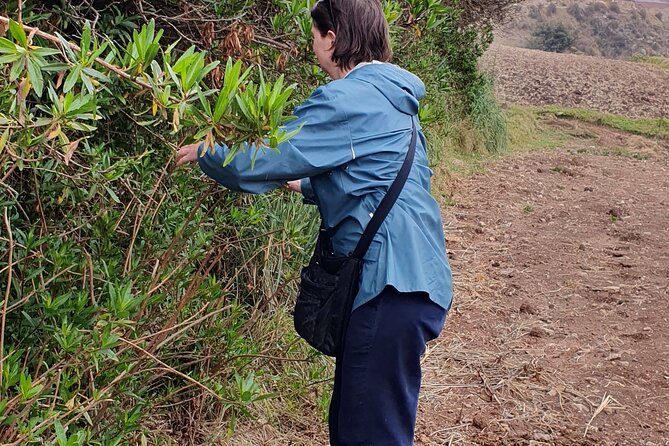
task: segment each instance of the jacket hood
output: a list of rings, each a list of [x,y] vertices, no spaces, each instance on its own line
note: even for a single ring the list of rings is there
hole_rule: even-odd
[[[395,108],[403,113],[411,115],[417,115],[419,108],[419,102],[425,95],[425,85],[417,76],[393,64],[387,63],[373,63],[356,68],[347,75],[345,79],[354,79],[368,82],[375,86],[389,101]]]

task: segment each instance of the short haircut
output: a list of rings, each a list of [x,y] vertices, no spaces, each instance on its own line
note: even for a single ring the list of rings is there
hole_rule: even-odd
[[[390,46],[389,29],[380,0],[318,0],[311,10],[311,16],[316,28],[324,38],[330,30],[336,34],[332,59],[340,69],[347,70],[362,62],[370,62],[374,60],[385,62],[391,59],[392,53]]]

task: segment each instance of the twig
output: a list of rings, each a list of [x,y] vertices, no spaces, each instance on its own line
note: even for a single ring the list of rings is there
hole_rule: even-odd
[[[189,376],[171,367],[163,362],[155,356],[146,350],[131,341],[123,338],[118,339],[130,345],[144,354],[148,356],[152,359],[158,363],[167,371],[177,375],[184,379],[201,388],[219,400],[225,401],[225,399],[203,384]]]
[[[209,251],[203,260],[195,276],[191,281],[183,296],[181,298],[175,310],[170,318],[161,331],[163,332],[175,324],[182,309],[193,299],[201,285],[214,267],[220,260],[227,250],[225,249],[220,249],[220,252],[214,255],[214,250]],[[148,349],[152,351],[157,351],[157,345],[162,345],[165,336],[161,335],[154,338]]]
[[[291,49],[291,46],[287,44],[282,43],[270,38],[258,35],[256,35],[253,40],[253,41],[278,48],[278,49],[289,50]]]
[[[595,411],[589,422],[588,422],[584,433],[583,438],[585,438],[592,423],[597,416],[603,411],[613,402],[617,404],[617,407],[611,407],[614,409],[620,409],[624,408],[622,405],[609,395],[605,394],[599,406]]]
[[[4,222],[8,232],[9,241],[8,258],[8,278],[5,292],[0,328],[0,386],[2,382],[4,360],[4,340],[6,317],[7,308],[12,280],[13,264],[13,248],[14,242],[11,227],[9,220],[7,206],[4,209]]]

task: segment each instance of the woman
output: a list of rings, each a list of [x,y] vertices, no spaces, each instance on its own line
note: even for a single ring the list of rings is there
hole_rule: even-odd
[[[421,377],[420,361],[426,342],[437,337],[442,327],[452,299],[451,274],[446,255],[440,211],[430,192],[430,180],[425,139],[418,122],[419,101],[425,94],[424,85],[415,75],[387,62],[391,56],[388,28],[379,0],[320,0],[312,9],[313,49],[323,70],[332,78],[331,82],[315,90],[309,99],[294,111],[296,119],[285,126],[287,131],[303,126],[295,137],[278,147],[279,153],[269,151],[259,156],[251,169],[251,150],[241,153],[225,168],[223,164],[228,148],[222,145],[198,158],[198,143],[179,149],[177,164],[197,161],[203,172],[227,188],[253,193],[263,193],[286,184],[304,195],[305,201],[317,205],[325,227],[331,236],[335,255],[345,255],[352,252],[370,218],[395,177],[406,156],[414,122],[419,130],[414,162],[406,185],[375,237],[364,259],[360,290],[356,298],[342,352],[337,359],[334,386],[329,415],[330,440],[332,445],[412,445]]]

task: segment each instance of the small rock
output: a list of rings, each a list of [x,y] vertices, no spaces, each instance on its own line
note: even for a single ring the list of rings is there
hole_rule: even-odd
[[[537,314],[537,310],[529,303],[525,302],[520,305],[519,310],[520,313],[530,314],[534,315]]]
[[[548,332],[544,329],[539,327],[533,327],[528,334],[529,336],[538,338],[542,338],[548,336]]]
[[[627,214],[624,208],[617,206],[613,207],[607,211],[607,214],[612,217],[617,218],[621,218],[625,216]]]
[[[585,244],[581,243],[578,248],[579,250],[584,251],[586,250],[586,248]]]
[[[493,261],[491,265],[494,267],[498,267],[500,266],[500,262],[498,261]]]
[[[593,191],[593,187],[589,186],[586,186],[584,189],[584,191],[588,192],[592,192]]]
[[[546,443],[550,443],[555,439],[552,435],[544,433],[539,432],[535,432],[533,435],[533,439],[537,441]]]
[[[607,356],[606,360],[611,361],[613,361],[621,359],[621,354],[617,353],[611,353],[611,354]]]
[[[479,429],[483,429],[488,425],[488,421],[486,419],[483,414],[477,414],[473,417],[472,421],[472,425],[475,427]]]

